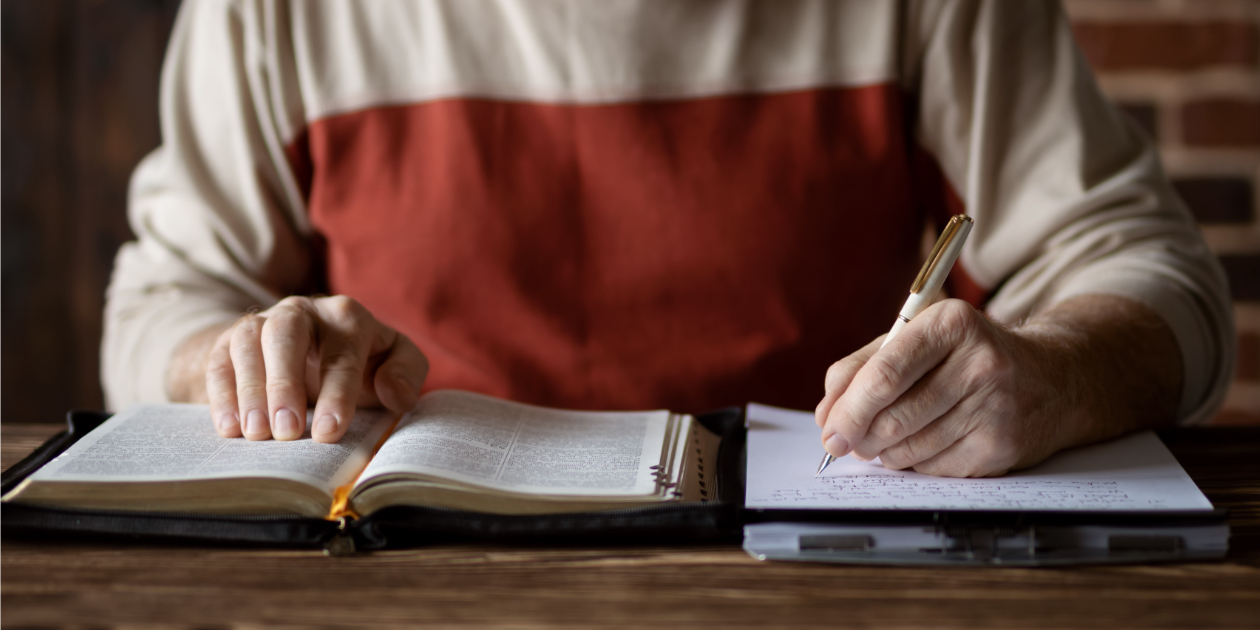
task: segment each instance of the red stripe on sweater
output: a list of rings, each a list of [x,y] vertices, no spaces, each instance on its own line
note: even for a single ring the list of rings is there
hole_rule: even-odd
[[[888,329],[915,273],[926,203],[916,198],[902,96],[892,85],[672,101],[580,106],[460,99],[370,109],[316,121],[308,130],[310,215],[327,243],[330,289],[357,298],[383,320],[414,339],[433,364],[426,388],[457,387],[539,404],[602,409],[666,407],[694,412],[751,400],[809,409],[819,400],[826,367]]]

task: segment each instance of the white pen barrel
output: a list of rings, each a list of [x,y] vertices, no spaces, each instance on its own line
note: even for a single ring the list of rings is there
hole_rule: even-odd
[[[881,348],[887,345],[905,326],[907,322],[899,318],[898,318],[880,346]]]
[[[923,304],[915,314],[926,308],[935,298],[944,284],[955,262],[959,256],[971,227],[971,223],[965,223],[959,228],[959,232],[941,255],[939,264],[935,266],[917,295],[923,296],[927,303]],[[915,293],[910,296],[915,298]]]
[[[898,321],[911,320],[918,315],[929,306],[930,306],[935,297],[936,293],[934,290],[930,295],[927,291],[917,293],[910,293],[900,312]]]
[[[918,291],[911,293],[901,309],[897,320],[881,345],[881,348],[889,343],[906,325],[911,320],[932,304],[960,254],[972,226],[971,220],[965,218],[958,227],[958,231],[949,242]]]
[[[908,322],[920,313],[930,305],[933,297],[924,292],[910,294],[907,300],[904,304],[892,328],[881,345],[881,348],[891,341],[894,337],[898,335]]]

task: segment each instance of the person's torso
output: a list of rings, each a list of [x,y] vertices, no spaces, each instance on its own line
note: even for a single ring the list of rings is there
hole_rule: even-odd
[[[691,411],[751,401],[810,408],[820,396],[827,366],[887,330],[916,270],[925,211],[912,192],[907,100],[899,83],[896,3],[635,2],[481,2],[294,5],[289,18],[307,128],[289,145],[292,162],[307,176],[310,220],[325,242],[330,290],[354,297],[417,343],[433,364],[426,388],[457,387],[534,403],[580,408],[668,408]]]

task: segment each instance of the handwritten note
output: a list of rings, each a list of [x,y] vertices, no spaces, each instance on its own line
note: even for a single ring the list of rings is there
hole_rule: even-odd
[[[847,456],[835,461],[819,479],[813,476],[823,452],[812,414],[753,404],[748,407],[748,453],[746,506],[752,508],[797,509],[953,509],[1066,511],[1147,510],[1151,511],[1211,509],[1211,505],[1160,440],[1149,431],[1106,443],[1062,452],[1037,467],[998,478],[972,479],[939,478],[908,471],[886,470],[878,461],[862,462]]]

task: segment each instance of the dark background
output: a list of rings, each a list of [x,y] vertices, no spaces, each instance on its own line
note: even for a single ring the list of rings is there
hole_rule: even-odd
[[[60,422],[68,408],[102,408],[98,366],[104,291],[118,246],[132,237],[124,216],[129,175],[141,158],[159,144],[157,91],[161,62],[179,2],[172,0],[5,0],[0,6],[0,199],[3,266],[0,338],[0,417],[6,422]]]
[[[159,144],[157,93],[162,57],[179,2],[175,0],[3,0],[0,4],[0,153],[0,205],[3,263],[0,353],[0,419],[6,422],[61,422],[66,409],[103,407],[98,371],[103,299],[115,251],[132,237],[125,218],[128,177],[140,159]],[[1172,4],[1150,1],[1066,0],[1079,42],[1100,75],[1105,91],[1122,79],[1121,104],[1156,140],[1164,151],[1200,159],[1194,168],[1170,168],[1175,184],[1192,208],[1229,273],[1237,307],[1239,360],[1237,380],[1217,423],[1240,424],[1260,423],[1260,227],[1255,216],[1260,150],[1260,0],[1242,3],[1211,0]]]

